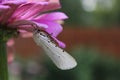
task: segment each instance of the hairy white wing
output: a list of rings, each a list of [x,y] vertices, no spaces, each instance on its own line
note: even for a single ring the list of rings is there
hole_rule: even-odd
[[[44,49],[46,53],[52,60],[59,69],[65,70],[74,68],[77,64],[77,63],[74,58],[65,51],[62,50],[64,49],[62,49],[57,46],[56,45],[56,44],[52,42],[50,38],[49,38],[45,32],[36,32],[38,33],[34,33],[33,38],[35,42],[36,42],[38,46],[40,46]]]

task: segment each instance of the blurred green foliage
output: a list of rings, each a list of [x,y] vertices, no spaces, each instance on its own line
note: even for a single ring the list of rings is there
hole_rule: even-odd
[[[78,48],[71,51],[72,55],[73,56],[74,56],[78,63],[77,67],[73,68],[75,69],[69,70],[59,70],[52,62],[48,57],[48,59],[46,58],[42,64],[43,64],[46,70],[43,70],[42,68],[42,72],[35,74],[31,74],[27,72],[25,68],[24,68],[23,72],[25,72],[21,74],[22,78],[22,80],[120,80],[120,64],[119,60],[118,60],[115,58],[111,56],[106,55],[105,53],[101,52],[98,50],[97,49],[83,46],[79,47]]]
[[[113,26],[118,26],[120,23],[120,10],[119,3],[120,5],[120,0],[61,0],[62,7],[61,11],[65,12],[69,17],[69,18],[70,19],[66,20],[66,24],[71,25],[89,26],[101,26],[105,27],[110,26],[108,27]],[[94,5],[96,6],[93,6]]]

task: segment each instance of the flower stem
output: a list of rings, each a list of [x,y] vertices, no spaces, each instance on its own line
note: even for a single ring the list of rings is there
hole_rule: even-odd
[[[0,80],[8,80],[8,71],[7,58],[6,47],[6,43],[4,42],[0,42]]]

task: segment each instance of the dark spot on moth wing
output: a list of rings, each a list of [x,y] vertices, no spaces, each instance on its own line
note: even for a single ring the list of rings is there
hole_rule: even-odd
[[[39,34],[45,37],[49,36],[47,34],[43,32],[39,32]]]
[[[58,45],[55,45],[56,48]]]
[[[50,41],[47,42],[50,43]]]
[[[42,33],[38,33],[41,35],[42,35]]]
[[[58,56],[59,58],[61,57],[59,56]]]

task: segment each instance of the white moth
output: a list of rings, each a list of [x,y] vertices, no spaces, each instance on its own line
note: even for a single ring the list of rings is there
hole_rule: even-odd
[[[56,44],[51,38],[48,34],[42,31],[38,31],[36,30],[33,34],[33,38],[37,45],[43,48],[46,53],[52,60],[58,68],[62,70],[66,70],[74,68],[77,64],[77,63],[74,58],[65,51],[59,47],[57,46],[56,45]]]

